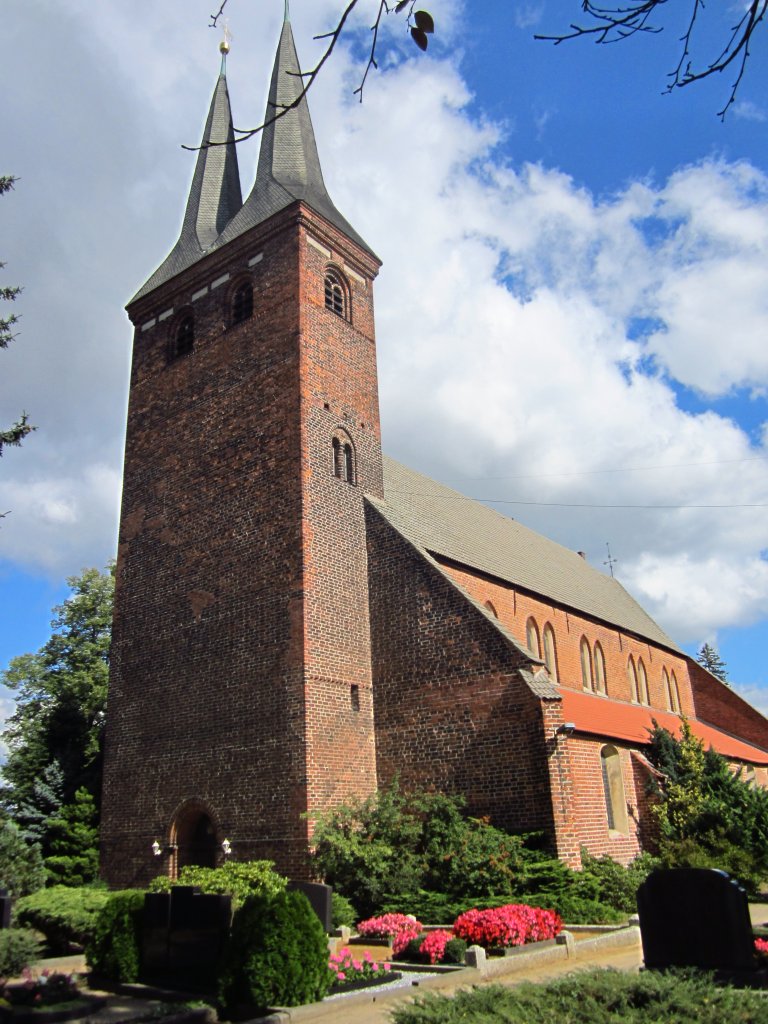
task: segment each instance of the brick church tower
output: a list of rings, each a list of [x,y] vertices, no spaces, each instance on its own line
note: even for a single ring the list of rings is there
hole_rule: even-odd
[[[367,795],[376,785],[363,494],[383,494],[372,287],[380,261],[333,205],[324,183],[306,99],[264,129],[254,189],[242,204],[224,61],[205,128],[197,163],[179,239],[169,255],[127,306],[135,330],[127,433],[104,773],[102,871],[110,885],[134,885],[188,863],[215,864],[225,857],[274,859],[281,872],[304,875],[312,813],[354,794]],[[267,117],[296,100],[302,83],[291,28],[286,16],[272,74]]]

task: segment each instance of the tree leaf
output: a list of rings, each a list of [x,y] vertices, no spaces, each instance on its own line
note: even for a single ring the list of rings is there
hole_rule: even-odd
[[[410,31],[413,39],[416,44],[422,51],[426,51],[428,44],[428,39],[425,33],[420,28],[412,27]]]
[[[434,22],[432,17],[428,12],[421,10],[414,13],[415,26],[423,32],[423,33],[430,34],[434,33]]]
[[[411,0],[399,0],[395,8],[395,13],[400,13],[408,4]]]

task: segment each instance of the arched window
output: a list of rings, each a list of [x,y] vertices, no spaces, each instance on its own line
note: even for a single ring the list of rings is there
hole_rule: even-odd
[[[671,677],[670,687],[671,689],[672,709],[675,713],[680,714],[681,710],[680,693],[677,679],[673,670]]]
[[[232,323],[237,324],[251,318],[253,311],[253,288],[251,282],[243,282],[236,290],[233,297],[232,306]]]
[[[494,617],[498,619],[498,613],[495,607],[491,601],[487,600],[484,605],[484,606]]]
[[[647,677],[645,667],[642,659],[639,659],[637,667],[638,685],[638,699],[639,703],[648,706],[650,703]]]
[[[544,627],[543,634],[544,660],[551,678],[556,683],[558,679],[556,649],[555,637],[552,625],[548,623]]]
[[[596,691],[601,694],[607,694],[607,680],[606,675],[605,660],[602,648],[599,642],[596,642],[594,648],[594,663],[595,685]]]
[[[635,703],[639,703],[638,688],[638,682],[637,673],[633,657],[630,655],[628,660],[627,671],[628,680],[630,685],[630,691],[631,701]]]
[[[352,445],[349,443],[345,443],[343,447],[344,463],[344,472],[346,481],[351,484],[355,484],[354,459]]]
[[[334,476],[351,484],[356,484],[355,454],[351,441],[347,440],[342,440],[335,435],[332,440],[332,464]]]
[[[326,308],[347,320],[349,319],[348,289],[341,275],[334,268],[328,268],[325,275],[324,284],[324,296]]]
[[[580,643],[580,654],[582,677],[582,685],[585,690],[593,691],[594,685],[592,657],[588,641],[585,637],[582,637]]]
[[[665,667],[662,670],[662,685],[667,708],[670,711],[675,711],[674,707],[669,675]]]
[[[527,646],[537,658],[541,656],[539,632],[537,625],[532,616],[527,620],[526,627],[526,638]]]
[[[187,315],[181,319],[176,328],[173,350],[174,357],[179,357],[191,353],[194,346],[194,319],[192,315]]]
[[[336,477],[341,479],[343,471],[342,448],[341,443],[338,438],[334,437],[332,441],[333,472]]]
[[[609,831],[624,834],[628,834],[628,819],[621,764],[620,754],[615,747],[608,745],[602,748],[600,752],[602,777],[608,826]]]

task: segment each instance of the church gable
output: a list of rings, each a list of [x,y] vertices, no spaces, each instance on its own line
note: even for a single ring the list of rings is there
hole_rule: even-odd
[[[545,731],[557,726],[559,697],[556,689],[534,672],[539,666],[515,641],[388,521],[380,503],[368,502],[366,507],[372,661],[378,773],[380,786],[398,775],[404,784],[464,793],[473,813],[489,815],[496,824],[513,829],[541,828],[553,832],[552,803]]]

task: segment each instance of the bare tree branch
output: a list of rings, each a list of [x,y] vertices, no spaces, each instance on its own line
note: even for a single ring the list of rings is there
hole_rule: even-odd
[[[348,0],[334,28],[328,32],[316,35],[315,40],[328,40],[326,48],[316,65],[310,70],[302,73],[303,86],[296,98],[289,104],[281,105],[275,109],[275,113],[254,129],[234,129],[237,136],[234,143],[240,143],[254,136],[300,105],[326,63],[331,56],[353,10],[357,7],[361,0]],[[416,0],[378,0],[377,14],[371,29],[373,36],[368,61],[359,86],[354,90],[354,94],[359,96],[362,103],[363,92],[369,72],[373,68],[377,68],[376,54],[379,38],[379,29],[383,14],[399,14],[407,8],[406,21],[412,32],[416,31],[411,24]],[[218,11],[210,14],[209,27],[216,27],[227,5],[228,0],[221,0]],[[181,146],[185,150],[196,151],[213,146],[227,145],[227,142],[211,142],[200,146]],[[419,44],[421,48],[425,48],[426,44]]]
[[[754,33],[768,12],[768,0],[748,0],[741,16],[732,27],[730,35],[719,54],[709,63],[693,62],[693,37],[696,26],[704,16],[705,0],[688,0],[689,8],[686,27],[680,40],[682,47],[679,61],[669,76],[670,80],[665,91],[670,92],[726,70],[733,64],[736,69],[736,76],[731,86],[727,101],[717,115],[722,119],[735,100],[738,89],[743,79]],[[598,44],[614,43],[641,33],[660,33],[664,27],[652,24],[653,15],[660,15],[668,0],[627,0],[623,3],[606,4],[595,0],[581,0],[583,14],[595,22],[584,25],[572,23],[568,31],[557,35],[535,35],[537,39],[552,42],[556,45],[571,39],[590,37]]]

